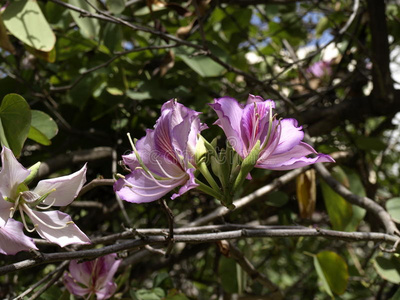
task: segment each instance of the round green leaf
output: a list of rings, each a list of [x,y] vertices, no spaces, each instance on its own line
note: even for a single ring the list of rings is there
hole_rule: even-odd
[[[17,38],[31,47],[38,50],[48,52],[52,50],[56,42],[56,38],[42,12],[37,2],[33,0],[25,0],[21,1],[10,1],[10,3],[2,14],[4,24],[9,31]]]
[[[47,114],[41,111],[35,110],[31,111],[32,115],[31,126],[35,128],[41,132],[46,138],[50,140],[51,139],[58,133],[58,127],[55,121]]]
[[[396,197],[391,199],[386,202],[386,208],[388,212],[392,218],[395,222],[400,223],[400,197]]]
[[[348,281],[349,274],[347,265],[343,258],[334,252],[330,251],[323,251],[314,256],[314,265],[316,269],[318,275],[322,282],[324,287],[328,294],[332,296],[332,292],[338,295],[340,295],[344,293],[346,289]]]
[[[19,156],[26,138],[27,138],[31,122],[31,112],[28,104],[22,96],[15,94],[9,94],[4,97],[0,107],[0,138],[1,144],[10,148],[13,152],[15,156]]]
[[[395,284],[400,284],[400,263],[397,258],[393,257],[389,259],[384,257],[377,257],[374,261],[374,267],[378,273],[383,279]]]

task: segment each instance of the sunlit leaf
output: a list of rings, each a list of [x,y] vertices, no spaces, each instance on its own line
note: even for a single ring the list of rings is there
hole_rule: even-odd
[[[379,256],[381,257],[376,257],[373,263],[374,263],[374,268],[383,279],[395,284],[400,284],[400,263],[397,257],[392,256],[390,259],[385,257]]]
[[[325,290],[331,296],[333,296],[332,292],[338,295],[343,294],[346,290],[348,282],[348,277],[349,277],[347,264],[339,255],[334,252],[330,251],[323,251],[314,256],[314,265]]]
[[[22,96],[15,94],[8,94],[3,99],[0,108],[0,138],[1,144],[10,148],[13,152],[15,156],[19,156],[26,138],[27,138],[31,122],[31,114],[30,107]]]
[[[43,14],[37,2],[33,0],[23,0],[19,1],[11,1],[2,15],[4,24],[13,35],[20,40],[31,47],[41,51],[48,52],[52,50],[56,42],[56,38],[53,32]]]
[[[400,197],[396,197],[391,199],[386,202],[386,208],[389,213],[394,221],[400,223]]]

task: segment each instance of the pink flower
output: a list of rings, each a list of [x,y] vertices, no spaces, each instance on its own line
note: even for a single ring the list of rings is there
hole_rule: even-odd
[[[64,283],[69,292],[77,296],[88,296],[88,298],[95,294],[98,300],[109,299],[115,292],[117,285],[112,280],[118,268],[121,261],[117,259],[117,254],[111,254],[92,260],[79,263],[76,259],[71,261],[69,267],[69,273],[64,274]]]
[[[224,131],[230,144],[243,160],[248,156],[258,142],[260,146],[260,151],[257,159],[254,163],[257,168],[277,170],[288,170],[301,167],[319,162],[335,162],[329,155],[319,154],[309,145],[303,142],[304,133],[295,119],[287,119],[277,120],[273,113],[276,104],[271,100],[265,100],[258,96],[249,95],[246,105],[242,105],[232,98],[226,97],[215,99],[213,104],[209,104],[216,112],[219,118],[215,124],[219,125]],[[311,154],[316,155],[313,157],[307,157]]]
[[[320,78],[327,77],[332,75],[332,72],[331,61],[317,61],[306,70],[310,73],[315,77]]]
[[[24,181],[30,175],[30,170],[25,169],[17,160],[10,149],[3,147],[1,154],[2,168],[0,174],[0,226],[7,223],[17,210],[20,212],[22,220],[27,231],[31,232],[36,231],[41,237],[62,247],[73,243],[80,244],[91,243],[88,238],[74,223],[69,215],[56,210],[48,211],[44,211],[53,206],[66,206],[72,202],[82,187],[85,181],[86,165],[80,170],[70,175],[56,178],[39,181],[36,188],[30,191]],[[29,217],[33,225],[32,229],[29,228],[25,218],[25,214]]]
[[[172,195],[171,199],[178,197],[189,190],[198,186],[195,182],[194,172],[195,170],[195,152],[198,139],[198,134],[207,127],[200,123],[199,113],[186,107],[175,100],[170,100],[163,105],[161,111],[161,115],[153,129],[146,130],[146,136],[139,140],[134,147],[134,152],[128,155],[123,156],[123,160],[126,166],[130,168],[132,172],[124,178],[119,179],[114,185],[114,189],[121,199],[129,202],[138,203],[149,202],[157,200],[175,188],[181,186],[178,192]]]

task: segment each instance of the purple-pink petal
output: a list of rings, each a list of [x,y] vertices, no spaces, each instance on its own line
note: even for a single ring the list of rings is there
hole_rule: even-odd
[[[183,176],[172,179],[158,180],[153,178],[142,169],[137,169],[126,176],[125,175],[125,179],[120,179],[116,182],[114,186],[114,190],[121,199],[129,202],[136,203],[145,203],[157,200],[168,193],[176,187],[185,183],[189,179],[183,172]]]
[[[243,107],[234,98],[226,97],[222,97],[224,98],[214,99],[214,104],[209,104],[215,111],[219,118],[215,123],[217,125],[221,127],[225,133],[226,136],[231,145],[239,155],[243,155],[244,146],[242,142],[241,133],[241,123],[242,119]]]
[[[5,225],[0,228],[0,253],[7,255],[14,255],[21,251],[28,251],[31,249],[38,249],[32,239],[26,236],[23,232],[23,225],[19,222],[12,219],[9,219]]]
[[[79,285],[70,274],[66,273],[63,278],[63,280],[64,284],[70,293],[76,296],[83,297],[89,294],[92,291],[88,288],[86,288]]]
[[[193,169],[188,169],[186,173],[188,174],[189,178],[183,186],[179,189],[178,193],[173,194],[171,198],[172,199],[174,199],[180,196],[185,193],[191,189],[195,188],[199,185],[195,182],[195,174],[194,176],[195,169],[191,168]]]
[[[279,142],[272,154],[279,154],[284,153],[292,149],[301,142],[304,137],[304,133],[302,130],[302,126],[298,127],[298,122],[294,119],[283,119],[280,121],[281,133]]]

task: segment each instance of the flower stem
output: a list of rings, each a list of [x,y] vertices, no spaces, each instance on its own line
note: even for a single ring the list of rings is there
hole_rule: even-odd
[[[195,181],[199,186],[195,187],[199,190],[214,197],[219,200],[222,200],[223,198],[222,194],[221,193],[216,191],[210,187],[199,180],[197,179],[195,179]]]

